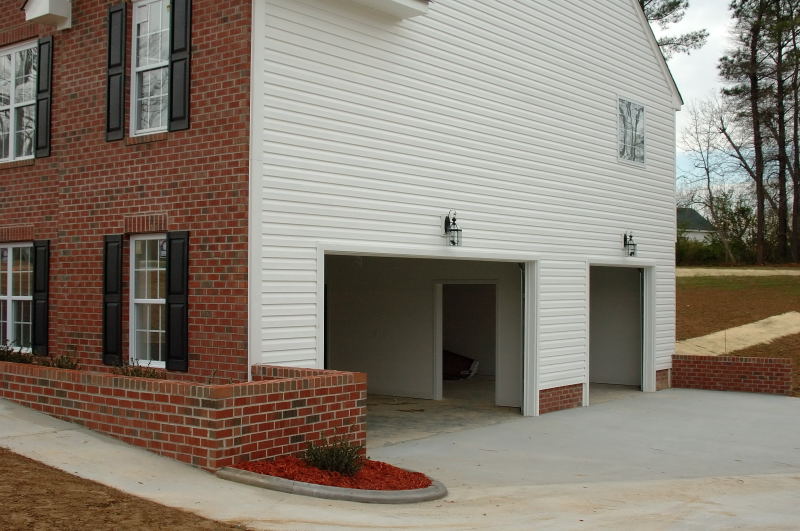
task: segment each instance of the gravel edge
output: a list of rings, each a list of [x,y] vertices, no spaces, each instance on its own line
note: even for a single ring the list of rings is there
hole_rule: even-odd
[[[229,467],[224,467],[216,472],[217,476],[224,479],[249,485],[292,494],[296,494],[320,498],[365,503],[398,504],[415,503],[434,500],[445,497],[448,493],[446,488],[441,482],[433,480],[429,487],[421,489],[387,491],[344,488],[300,482]]]

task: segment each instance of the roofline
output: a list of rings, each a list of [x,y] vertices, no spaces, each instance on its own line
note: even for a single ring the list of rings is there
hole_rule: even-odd
[[[645,32],[648,34],[652,50],[656,56],[665,79],[670,87],[674,98],[675,110],[679,111],[684,104],[684,100],[663,54],[660,50],[657,39],[641,7],[639,0],[631,0],[642,24],[646,28]]]

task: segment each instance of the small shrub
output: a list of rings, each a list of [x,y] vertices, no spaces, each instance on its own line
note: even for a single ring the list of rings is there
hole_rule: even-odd
[[[353,476],[361,469],[364,459],[361,454],[363,446],[359,445],[355,445],[344,439],[339,439],[332,441],[323,440],[318,446],[311,442],[302,457],[306,463],[319,469],[337,472],[347,476]]]
[[[114,368],[115,373],[123,376],[134,377],[158,379],[166,379],[168,374],[164,370],[147,366],[132,364],[127,365],[121,365]]]
[[[33,364],[35,361],[33,354],[21,352],[20,350],[9,343],[0,345],[0,361],[4,361],[28,364]]]
[[[39,358],[37,361],[39,364],[57,368],[75,370],[79,369],[79,363],[72,358],[66,355],[62,355],[54,358]]]

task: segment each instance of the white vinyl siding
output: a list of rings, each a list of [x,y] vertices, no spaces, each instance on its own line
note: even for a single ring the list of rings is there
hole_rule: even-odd
[[[540,258],[537,344],[540,388],[584,382],[587,342],[587,264],[596,259],[624,263],[621,234],[632,229],[640,246],[637,264],[655,267],[657,290],[656,338],[659,368],[669,367],[674,329],[673,245],[674,241],[674,123],[675,99],[633,0],[593,3],[436,0],[425,15],[405,20],[392,19],[352,4],[317,0],[269,0],[255,7],[254,81],[251,228],[251,361],[306,366],[322,363],[315,335],[319,325],[318,246],[381,248],[395,254],[442,254],[441,217],[456,208],[464,240],[463,251],[515,257],[525,252]],[[617,156],[617,102],[622,94],[646,106],[647,164],[621,164]]]

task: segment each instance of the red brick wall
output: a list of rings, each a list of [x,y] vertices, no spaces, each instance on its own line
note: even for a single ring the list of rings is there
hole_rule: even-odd
[[[539,391],[539,413],[542,414],[581,406],[583,399],[583,384],[576,384],[554,388],[541,390]]]
[[[73,28],[61,31],[25,23],[20,0],[0,0],[0,47],[51,33],[54,38],[52,109],[52,157],[19,163],[0,163],[0,236],[5,240],[51,239],[50,310],[50,348],[52,355],[66,354],[80,358],[82,365],[97,369],[101,361],[102,248],[104,235],[156,228],[190,231],[190,374],[198,378],[210,376],[243,380],[247,377],[247,247],[250,50],[250,0],[193,0],[191,123],[190,130],[153,135],[148,142],[105,142],[106,8],[120,0],[72,0]],[[130,91],[126,89],[126,108],[130,102]],[[123,327],[127,334],[127,304]],[[144,215],[156,215],[148,219],[132,219]],[[132,15],[129,7],[129,40]],[[130,68],[130,45],[126,62]],[[124,296],[127,300],[127,271]]]
[[[305,449],[307,442],[337,435],[346,436],[357,443],[364,444],[366,439],[366,374],[360,373],[254,366],[254,382],[222,385],[205,385],[193,383],[125,377],[102,373],[67,370],[0,361],[0,396],[64,420],[75,422],[154,452],[208,469],[215,469],[239,462],[295,453]]]
[[[792,375],[792,363],[790,359],[776,358],[752,358],[725,356],[704,356],[674,355],[673,360],[672,386],[678,388],[689,388],[728,391],[741,391],[790,395],[791,391]]]
[[[671,388],[671,369],[664,369],[656,371],[656,391],[660,391],[662,390]]]

